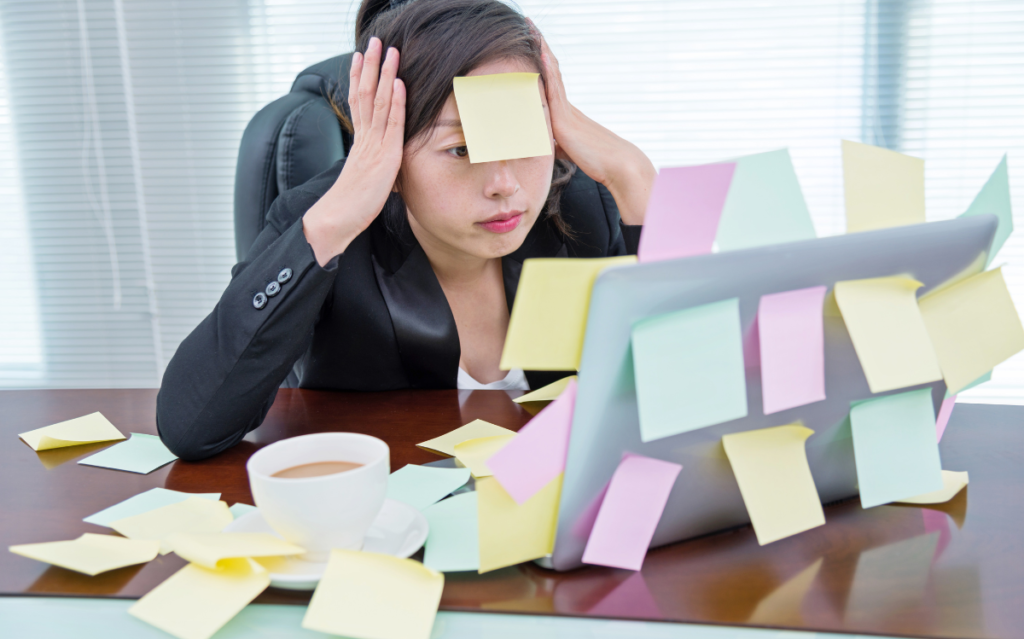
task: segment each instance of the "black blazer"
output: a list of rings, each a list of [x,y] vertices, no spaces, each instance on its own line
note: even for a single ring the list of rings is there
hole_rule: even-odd
[[[157,427],[163,442],[183,460],[206,458],[233,446],[263,421],[283,381],[302,388],[367,391],[412,388],[455,388],[461,347],[453,315],[426,256],[409,227],[388,229],[381,215],[326,267],[320,267],[303,233],[301,217],[334,184],[344,164],[344,160],[302,185],[281,194],[268,209],[266,226],[243,261],[232,268],[232,279],[212,313],[182,342],[166,369],[157,399]],[[571,238],[561,234],[549,219],[539,219],[519,249],[502,259],[504,286],[509,310],[513,303],[524,259],[538,257],[603,257],[636,253],[640,228],[623,225],[611,193],[578,170],[561,195],[562,215],[574,233]],[[526,377],[534,389],[570,373],[527,371]]]

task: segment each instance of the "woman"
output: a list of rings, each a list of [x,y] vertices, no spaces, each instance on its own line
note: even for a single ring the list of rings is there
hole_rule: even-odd
[[[231,281],[213,312],[182,342],[166,371],[157,402],[157,425],[164,443],[182,459],[204,459],[233,445],[262,422],[282,382],[294,369],[301,387],[344,390],[382,390],[404,388],[537,388],[563,374],[498,370],[498,365],[523,259],[535,257],[600,257],[634,253],[646,204],[656,172],[648,158],[636,147],[587,118],[568,102],[556,60],[531,22],[498,0],[416,0],[406,3],[364,0],[357,17],[357,52],[352,58],[348,102],[354,139],[348,158],[301,186],[281,194],[267,213],[267,226],[242,262],[233,267]],[[539,90],[556,155],[470,164],[452,90],[453,77],[525,71],[540,73]]]

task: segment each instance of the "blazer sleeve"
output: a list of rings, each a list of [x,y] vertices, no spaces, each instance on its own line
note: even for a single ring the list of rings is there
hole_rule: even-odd
[[[321,268],[303,233],[302,216],[319,198],[320,194],[295,189],[282,194],[267,213],[267,225],[244,260],[232,268],[232,279],[212,312],[183,340],[167,367],[157,399],[157,426],[161,439],[171,451],[184,460],[201,460],[231,447],[262,422],[274,400],[279,386],[309,345],[320,311],[333,285],[338,257]],[[280,283],[280,291],[270,297],[266,292],[272,281]],[[267,296],[264,306],[253,302],[259,292]]]

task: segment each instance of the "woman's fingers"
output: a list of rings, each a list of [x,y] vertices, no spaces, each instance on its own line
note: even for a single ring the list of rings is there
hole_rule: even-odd
[[[392,84],[391,105],[386,119],[387,127],[384,136],[383,144],[385,148],[397,148],[399,155],[404,143],[404,132],[406,97],[404,82],[400,79],[393,79]]]
[[[373,105],[377,90],[382,44],[378,38],[372,36],[367,47],[361,72],[357,97],[359,105],[361,122],[365,129],[372,124]]]
[[[363,57],[361,53],[355,52],[352,57],[349,81],[348,100],[350,116],[354,129],[357,130],[361,127],[361,120],[359,116],[358,97],[359,82],[363,61]]]
[[[388,125],[389,113],[392,107],[392,95],[394,82],[397,76],[399,53],[394,47],[388,49],[382,68],[374,102],[373,119],[370,129],[374,131],[374,139],[378,139],[383,136]]]

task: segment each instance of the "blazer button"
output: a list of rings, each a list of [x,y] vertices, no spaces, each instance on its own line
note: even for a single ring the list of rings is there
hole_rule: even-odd
[[[268,299],[266,295],[262,291],[255,294],[253,301],[253,305],[257,310],[261,310],[266,306]]]
[[[277,277],[277,283],[284,284],[289,281],[292,277],[293,273],[292,269],[288,268],[283,268],[279,273]]]
[[[281,290],[281,285],[276,281],[271,281],[267,286],[265,290],[266,296],[271,297],[276,296]]]

